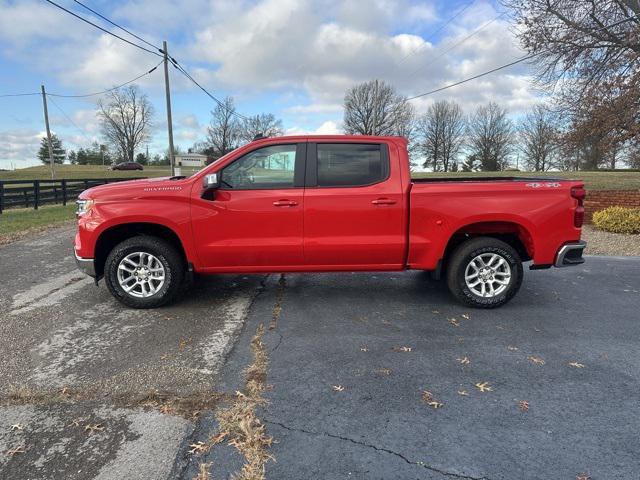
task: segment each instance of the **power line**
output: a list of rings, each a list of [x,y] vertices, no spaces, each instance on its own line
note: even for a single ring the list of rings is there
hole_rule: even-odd
[[[170,59],[175,68],[179,70],[184,75],[189,79],[198,87],[208,96],[213,100],[220,106],[226,109],[228,113],[236,116],[241,119],[246,120],[250,119],[246,116],[241,114],[234,110],[229,109],[222,101],[217,98],[213,95],[192,77],[174,58],[170,57]]]
[[[511,62],[473,76],[460,81],[449,84],[444,86],[421,94],[406,98],[405,100],[408,101],[426,96],[460,85],[495,72],[520,63],[540,55],[545,52],[543,51],[536,53],[527,55]],[[632,20],[639,16],[640,14],[637,14],[609,25],[604,26],[596,30],[608,29]]]
[[[162,49],[137,35],[125,28],[116,23],[111,20],[78,0],[74,0],[75,4],[76,3],[97,16],[102,19],[139,40],[151,47],[156,49],[160,52],[162,52]]]
[[[99,92],[84,94],[71,95],[51,93],[47,92],[47,96],[51,97],[68,98],[84,98],[88,97],[101,95],[115,90],[132,83],[136,81],[145,76],[150,74],[158,68],[158,66],[162,64],[162,61],[147,71],[128,81],[121,84]],[[4,94],[0,95],[0,98],[11,97],[33,96],[42,94],[38,92],[36,93],[26,93],[8,94]]]
[[[437,60],[464,43],[479,33],[487,27],[505,15],[505,13],[502,13],[490,20],[485,23],[465,37],[448,48],[435,57],[430,60],[427,64],[420,66],[408,75],[413,75],[429,66],[436,60]]]
[[[85,133],[84,130],[79,127],[52,98],[50,98],[50,99],[54,105],[70,123],[74,126],[90,144],[92,140],[89,139]]]
[[[130,84],[136,81],[145,76],[150,74],[158,68],[162,63],[162,61],[149,70],[126,82],[108,89],[98,92],[85,94],[73,95],[68,95],[52,93],[47,93],[48,96],[64,98],[84,98],[94,96],[102,95],[109,92],[116,90],[122,87]]]
[[[32,96],[37,95],[41,95],[41,93],[37,92],[33,93],[26,93],[8,94],[4,94],[0,95],[0,98],[13,97]]]
[[[130,45],[152,54],[159,56],[163,56],[160,53],[150,50],[144,47],[122,37],[90,21],[68,9],[62,6],[51,0],[44,0],[69,14],[86,23],[98,29],[107,34],[119,39],[124,42]]]
[[[165,51],[161,49],[121,26],[111,20],[105,16],[87,6],[78,0],[74,0],[75,2],[109,23],[114,26],[122,30],[148,45],[156,49],[161,53],[156,53],[127,40],[91,22],[59,5],[51,0],[45,0],[81,20],[92,25],[104,32],[114,36],[130,44],[148,52],[162,57]],[[169,56],[170,60],[176,69],[177,69],[220,106],[224,108],[228,108],[220,100],[213,95],[192,77],[174,58]],[[83,97],[103,94],[132,82],[156,69],[159,64],[150,71],[124,84],[105,91],[92,94],[73,96],[64,96],[67,97]],[[248,118],[234,110],[226,109],[232,114],[244,120],[248,120]],[[56,95],[61,97],[64,95]]]
[[[522,62],[541,54],[539,53],[526,56],[516,60],[509,63],[479,74],[457,82],[417,95],[407,98],[406,101],[408,101],[436,93],[468,82],[487,75]]]
[[[474,4],[477,0],[472,0],[459,10],[445,22],[437,29],[426,37],[427,38],[433,39],[433,37],[441,31],[460,15]],[[396,66],[398,66],[404,62],[408,58],[416,53],[420,50],[424,49],[426,43],[423,43],[401,58],[397,64],[396,62]]]

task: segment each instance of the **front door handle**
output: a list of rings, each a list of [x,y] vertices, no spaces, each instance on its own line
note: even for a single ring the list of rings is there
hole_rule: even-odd
[[[273,205],[277,207],[291,207],[296,206],[299,204],[295,201],[290,201],[285,199],[283,200],[275,201],[274,200]]]
[[[379,199],[373,200],[371,203],[375,205],[393,205],[397,203],[396,200],[391,199],[387,198],[381,198]]]

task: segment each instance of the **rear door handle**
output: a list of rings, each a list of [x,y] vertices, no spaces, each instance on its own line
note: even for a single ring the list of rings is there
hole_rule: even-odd
[[[274,200],[273,205],[277,207],[291,207],[296,206],[299,204],[295,201],[290,201],[285,199],[283,200],[275,201]]]
[[[371,203],[375,205],[393,205],[397,203],[396,201],[391,199],[385,198],[381,198],[379,199],[373,200]]]

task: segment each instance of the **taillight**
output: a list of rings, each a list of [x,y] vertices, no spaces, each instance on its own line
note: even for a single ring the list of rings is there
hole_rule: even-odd
[[[574,215],[574,227],[578,228],[582,227],[584,220],[584,201],[586,194],[585,189],[581,186],[579,187],[571,187],[571,197],[576,199],[578,203]]]

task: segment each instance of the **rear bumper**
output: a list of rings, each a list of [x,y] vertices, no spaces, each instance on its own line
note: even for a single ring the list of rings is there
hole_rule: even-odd
[[[581,241],[571,243],[563,245],[558,251],[554,265],[556,267],[564,267],[580,265],[585,262],[583,256],[583,251],[586,246],[586,242],[581,240]]]
[[[83,258],[78,256],[74,249],[74,254],[76,261],[77,266],[79,270],[88,275],[95,278],[96,274],[94,260],[93,258]]]

